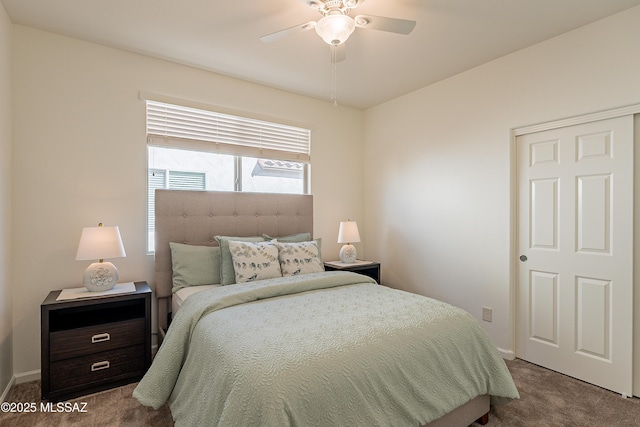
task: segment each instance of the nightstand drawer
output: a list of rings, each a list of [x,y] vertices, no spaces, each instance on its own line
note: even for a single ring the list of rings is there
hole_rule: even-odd
[[[81,385],[88,385],[103,380],[112,380],[116,378],[131,376],[143,373],[145,368],[144,345],[140,345],[97,353],[85,356],[62,360],[51,364],[50,385],[52,389],[59,390]]]
[[[129,346],[137,344],[143,344],[145,340],[145,318],[135,319],[73,329],[51,332],[50,337],[50,360],[55,361]]]

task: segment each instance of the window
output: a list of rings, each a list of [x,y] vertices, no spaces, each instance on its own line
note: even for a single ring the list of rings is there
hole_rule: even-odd
[[[272,192],[306,194],[309,188],[310,140],[310,130],[187,107],[147,100],[148,182],[148,251],[153,252],[155,231],[154,210],[155,189],[161,188],[191,190],[244,191],[255,192]]]

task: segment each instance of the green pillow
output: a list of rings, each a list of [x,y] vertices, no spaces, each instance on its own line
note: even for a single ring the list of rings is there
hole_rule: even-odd
[[[266,234],[263,234],[263,238],[266,240],[272,240],[276,239],[280,242],[289,243],[293,243],[309,241],[311,240],[311,233],[298,233],[290,235],[281,237],[272,237]]]
[[[223,285],[227,285],[236,283],[235,270],[233,266],[233,261],[228,242],[230,240],[248,242],[262,242],[266,240],[261,236],[243,237],[220,236],[214,236],[219,245],[220,249],[220,258],[221,262],[220,275],[220,283]]]
[[[220,284],[220,248],[216,247],[188,245],[174,242],[169,242],[171,253],[173,277],[173,293],[184,287],[215,284]]]

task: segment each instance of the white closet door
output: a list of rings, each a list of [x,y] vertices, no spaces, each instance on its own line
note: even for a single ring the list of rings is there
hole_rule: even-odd
[[[617,392],[632,396],[633,292],[633,116],[626,116],[524,135],[517,137],[518,197],[518,249],[517,357]]]

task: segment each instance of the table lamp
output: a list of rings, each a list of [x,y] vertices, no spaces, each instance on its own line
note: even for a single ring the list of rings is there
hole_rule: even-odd
[[[357,252],[355,247],[351,243],[361,242],[356,222],[348,220],[348,221],[340,223],[338,239],[338,243],[346,243],[341,249],[339,255],[340,261],[344,263],[354,263],[357,258]]]
[[[117,268],[110,262],[104,262],[104,258],[117,258],[126,256],[118,226],[104,227],[101,222],[97,227],[87,227],[83,228],[76,256],[76,260],[100,260],[91,264],[85,271],[83,275],[83,282],[89,291],[104,291],[112,289],[118,281],[119,275]]]

